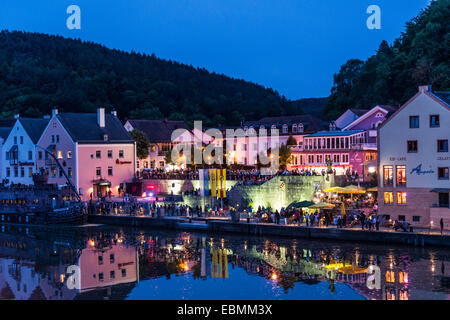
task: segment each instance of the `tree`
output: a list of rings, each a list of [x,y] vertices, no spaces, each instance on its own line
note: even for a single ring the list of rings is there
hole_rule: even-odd
[[[289,146],[296,146],[297,144],[297,142],[295,138],[291,135],[290,135],[286,143],[288,147]]]
[[[150,143],[148,140],[146,135],[142,131],[135,129],[133,129],[130,133],[133,139],[136,143],[136,153],[138,158],[140,159],[144,159],[148,157],[149,153],[149,149]]]
[[[285,169],[287,165],[291,162],[291,156],[292,152],[290,148],[284,144],[283,143],[280,147],[279,152],[279,164],[282,169]]]

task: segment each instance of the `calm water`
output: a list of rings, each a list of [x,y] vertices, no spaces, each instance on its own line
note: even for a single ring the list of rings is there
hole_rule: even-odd
[[[0,299],[345,299],[450,299],[450,250],[376,245],[353,243],[233,236],[147,230],[143,231],[104,227],[43,228],[0,225]]]

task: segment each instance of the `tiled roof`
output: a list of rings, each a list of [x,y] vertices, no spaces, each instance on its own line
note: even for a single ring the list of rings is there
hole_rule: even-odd
[[[75,142],[84,143],[104,143],[104,134],[108,135],[108,139],[107,143],[119,143],[123,142],[128,143],[134,141],[127,131],[125,129],[119,119],[111,114],[105,114],[105,127],[101,128],[97,123],[97,113],[58,113],[57,118],[61,123]]]
[[[350,130],[346,131],[323,131],[312,134],[307,136],[308,137],[317,137],[336,136],[345,136],[352,135],[358,133],[363,132],[363,130]]]
[[[163,142],[172,142],[172,134],[174,130],[179,129],[187,129],[190,133],[190,129],[184,121],[160,120],[128,120],[132,127],[139,130],[146,134],[149,141],[154,143]]]
[[[298,115],[296,116],[291,116],[269,117],[263,118],[257,121],[248,121],[244,123],[244,126],[253,126],[256,130],[262,125],[269,129],[274,125],[278,128],[282,128],[283,124],[287,124],[290,129],[293,124],[298,124],[302,123],[304,127],[304,133],[313,132],[325,129],[329,124],[322,121],[322,120],[314,116],[310,115]],[[291,132],[291,129],[288,131]]]
[[[36,144],[40,138],[47,125],[49,121],[49,119],[44,119],[24,118],[20,118],[18,119],[30,138],[34,144]]]

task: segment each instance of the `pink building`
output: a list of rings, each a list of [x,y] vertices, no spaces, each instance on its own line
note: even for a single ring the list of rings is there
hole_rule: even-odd
[[[37,144],[37,152],[36,159],[37,169],[45,169],[49,175],[49,183],[55,183],[62,186],[67,183],[62,171],[51,158],[45,153],[44,149],[51,151],[56,157],[80,194],[83,200],[87,200],[91,197],[96,198],[99,194],[104,195],[110,191],[113,196],[118,196],[120,185],[130,181],[134,177],[135,167],[135,142],[125,129],[115,113],[105,115],[105,109],[99,108],[97,114],[65,113],[60,113],[55,109],[47,126]]]
[[[336,121],[331,123],[328,131],[323,131],[314,133],[303,138],[304,143],[292,149],[293,156],[290,169],[313,170],[320,172],[327,169],[327,161],[329,158],[332,162],[332,169],[339,175],[356,172],[361,179],[369,181],[372,179],[372,174],[377,172],[377,130],[378,126],[388,119],[397,108],[390,106],[377,106],[369,110],[359,110],[349,109],[340,117]]]

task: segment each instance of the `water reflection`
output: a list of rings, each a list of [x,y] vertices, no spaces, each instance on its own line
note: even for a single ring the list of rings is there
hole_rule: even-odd
[[[104,227],[95,229],[83,228],[51,229],[4,225],[0,231],[0,299],[223,299],[373,299],[396,300],[421,299],[450,299],[450,251],[445,249],[428,249],[408,247],[388,247],[384,246],[283,239],[265,239],[253,237],[224,236],[156,231],[135,231]]]

